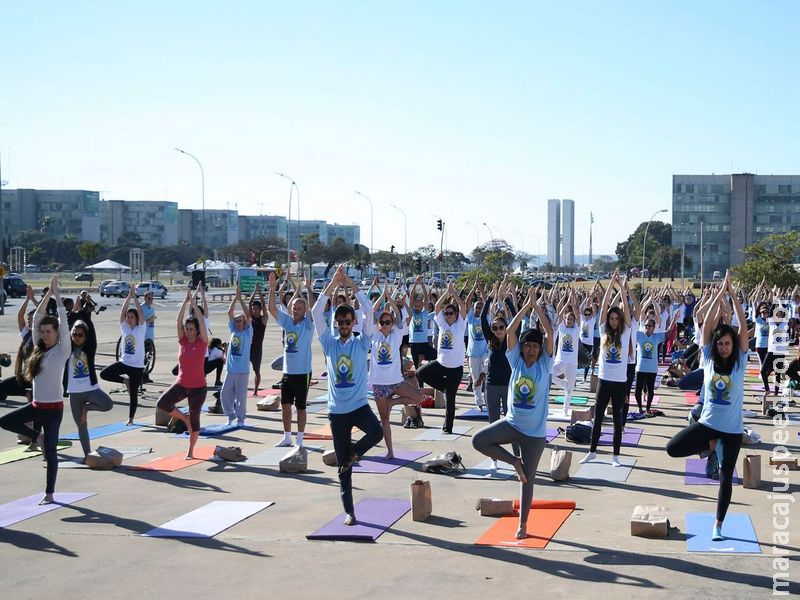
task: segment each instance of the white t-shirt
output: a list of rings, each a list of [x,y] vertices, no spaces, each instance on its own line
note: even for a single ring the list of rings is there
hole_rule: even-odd
[[[408,318],[410,315],[406,307],[404,305],[401,309],[401,323],[399,323],[402,335],[404,336],[409,335],[409,329]]]
[[[121,350],[121,362],[126,365],[136,368],[144,368],[144,344],[146,332],[146,324],[142,323],[132,328],[125,322],[120,323],[120,329],[122,337]]]
[[[90,369],[87,355],[81,350],[76,352],[72,352],[68,358],[67,367],[68,372],[67,393],[74,393],[87,392],[95,389],[99,389],[99,384],[92,384],[90,377]]]
[[[639,330],[639,322],[635,319],[631,318],[631,325],[630,329],[631,335],[629,337],[628,360],[628,364],[636,364],[636,355],[637,349],[636,338],[631,334],[635,332]],[[626,375],[626,381],[627,379],[627,373]]]
[[[555,364],[577,365],[578,359],[578,344],[580,332],[580,328],[575,323],[572,328],[568,328],[564,323],[560,323],[557,329],[558,339],[558,345],[556,353]]]
[[[464,342],[464,336],[466,329],[466,322],[459,312],[453,325],[448,325],[443,310],[435,315],[434,320],[439,329],[437,361],[443,366],[449,368],[455,368],[464,366],[465,349]]]
[[[775,353],[783,353],[787,351],[788,345],[788,335],[787,330],[788,321],[785,319],[777,320],[771,317],[767,321],[770,327],[769,331],[768,352]]]
[[[371,355],[368,383],[380,385],[392,385],[403,382],[402,369],[402,358],[400,354],[400,348],[403,336],[402,330],[397,327],[393,327],[389,335],[385,337],[378,329],[372,334]]]
[[[581,316],[580,338],[580,342],[587,346],[593,346],[594,342],[594,325],[596,318],[595,316],[588,318]]]
[[[631,327],[626,327],[623,322],[623,331],[619,345],[613,345],[605,334],[606,324],[601,324],[599,328],[601,336],[600,358],[599,365],[599,379],[608,381],[621,382],[627,381],[627,368],[631,335]]]

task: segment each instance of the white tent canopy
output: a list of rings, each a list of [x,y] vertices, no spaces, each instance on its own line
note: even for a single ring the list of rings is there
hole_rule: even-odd
[[[111,260],[107,259],[98,263],[84,267],[85,269],[106,270],[130,270],[130,267]]]

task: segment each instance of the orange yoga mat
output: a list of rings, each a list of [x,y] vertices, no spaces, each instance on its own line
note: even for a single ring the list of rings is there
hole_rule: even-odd
[[[519,541],[515,536],[518,525],[518,516],[508,516],[499,518],[475,543],[475,545],[528,548],[545,548],[554,535],[571,514],[576,505],[574,501],[568,500],[541,500],[533,499],[527,525],[527,538]],[[515,509],[518,509],[519,501],[515,499]]]
[[[698,402],[699,398],[693,391],[684,392],[684,399],[686,405],[694,405]]]
[[[194,454],[195,458],[190,460],[185,460],[185,451],[151,461],[142,465],[128,467],[129,469],[138,470],[148,470],[164,472],[171,472],[183,469],[200,463],[209,460],[213,455],[215,447],[211,446],[205,446],[201,447],[195,447]]]
[[[303,435],[305,440],[332,440],[333,438],[330,428],[330,424],[326,424],[321,427],[311,432],[307,432]]]

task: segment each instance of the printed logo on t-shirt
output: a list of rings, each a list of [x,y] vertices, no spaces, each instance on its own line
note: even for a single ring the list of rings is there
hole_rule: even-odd
[[[642,344],[642,358],[649,360],[653,358],[653,354],[654,346],[652,342],[648,341]]]
[[[379,365],[389,365],[393,362],[392,358],[392,354],[391,345],[387,342],[384,341],[379,343],[376,349],[376,363]]]
[[[484,339],[482,328],[480,324],[481,323],[478,323],[473,325],[473,337],[475,341],[483,341]]]
[[[588,338],[590,334],[589,335],[589,331],[588,324],[584,323],[581,328],[581,337],[586,338]]]
[[[532,409],[535,405],[535,391],[536,387],[534,382],[530,377],[522,376],[517,379],[514,385],[514,393],[513,404],[516,408],[527,409]]]
[[[730,394],[731,380],[730,376],[715,374],[714,375],[708,385],[708,398],[711,403],[717,405],[730,405]]]
[[[133,355],[136,354],[136,340],[135,335],[129,334],[125,336],[123,346],[125,354]]]
[[[608,336],[604,336],[605,338],[603,344],[604,356],[606,364],[618,364],[622,362],[621,359],[622,354],[621,350],[621,346],[612,343]]]
[[[298,335],[296,332],[287,332],[285,338],[285,351],[288,353],[297,353],[298,351],[297,347]]]
[[[241,340],[239,336],[234,334],[231,339],[230,345],[231,351],[231,355],[236,356],[242,356],[242,344]]]
[[[340,388],[346,388],[354,386],[353,380],[352,361],[348,355],[341,355],[338,359],[335,366],[337,371],[335,372],[336,380],[335,387]]]
[[[422,332],[423,330],[422,324],[423,322],[422,316],[418,314],[414,314],[412,319],[413,327],[413,332]]]
[[[440,341],[440,350],[449,350],[453,349],[453,338],[451,330],[443,330]]]
[[[761,338],[762,337],[768,337],[769,335],[769,324],[762,324],[759,329]]]
[[[72,375],[73,379],[89,378],[89,373],[88,360],[86,355],[83,351],[72,355]]]
[[[572,336],[570,334],[566,334],[562,336],[562,341],[561,348],[562,352],[574,352],[574,344]]]

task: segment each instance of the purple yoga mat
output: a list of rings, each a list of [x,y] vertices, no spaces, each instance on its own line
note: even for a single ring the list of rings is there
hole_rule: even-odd
[[[687,459],[685,473],[685,485],[718,485],[720,481],[705,476],[705,467],[708,459]],[[734,469],[733,478],[733,485],[741,485],[741,480],[738,476],[736,469]]]
[[[558,429],[551,428],[547,428],[546,435],[546,443],[549,443],[559,435]]]
[[[56,492],[54,495],[54,503],[43,505],[38,504],[44,494],[41,493],[0,505],[0,527],[5,527],[22,521],[51,511],[87,498],[96,495],[96,493],[74,493]]]
[[[364,499],[355,504],[356,525],[348,526],[343,524],[345,514],[341,513],[322,527],[306,537],[310,540],[372,541],[376,540],[382,533],[411,509],[410,501],[405,499]]]
[[[353,467],[354,472],[368,473],[387,474],[420,458],[429,454],[429,451],[404,450],[395,450],[393,459],[387,460],[381,457],[375,456],[369,456],[363,457]]]
[[[621,445],[631,447],[637,446],[640,440],[643,430],[641,429],[631,428],[629,427],[623,432]],[[613,429],[603,429],[601,432],[601,436],[599,441],[599,445],[613,445]]]

